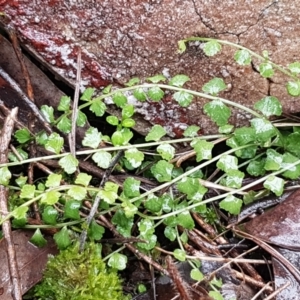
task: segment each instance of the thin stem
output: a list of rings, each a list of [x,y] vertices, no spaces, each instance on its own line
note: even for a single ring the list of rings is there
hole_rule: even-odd
[[[254,57],[258,58],[259,60],[266,61],[266,58],[247,48],[235,43],[224,40],[215,39],[211,38],[197,37],[192,37],[184,40],[185,42],[192,41],[215,41],[220,43],[221,44],[228,45],[232,47],[247,51]],[[272,66],[273,67],[281,72],[286,75],[294,79],[297,79],[297,77],[292,73],[285,69],[285,68],[280,66],[273,62],[268,59],[267,58],[268,64],[269,62]]]

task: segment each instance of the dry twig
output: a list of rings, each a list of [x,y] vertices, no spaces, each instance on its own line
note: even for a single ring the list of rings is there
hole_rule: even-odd
[[[7,244],[7,248],[9,268],[12,284],[13,289],[12,293],[14,300],[22,300],[22,294],[19,274],[14,243],[13,241],[11,228],[10,221],[8,220],[3,222],[2,227],[3,234],[6,240]],[[0,139],[0,163],[6,163],[7,161],[8,149],[12,134],[14,126],[14,121],[17,115],[18,108],[13,108],[11,112],[6,118],[1,134]],[[8,189],[4,185],[0,185],[0,208],[2,217],[5,218],[8,213],[7,201],[8,197]]]

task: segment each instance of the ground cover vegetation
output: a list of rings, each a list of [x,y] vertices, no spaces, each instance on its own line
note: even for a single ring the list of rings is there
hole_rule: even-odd
[[[76,126],[83,127],[88,119],[82,109],[87,109],[98,118],[103,118],[106,111],[105,100],[110,99],[121,110],[121,117],[111,115],[106,117],[106,122],[115,128],[113,133],[109,135],[94,127],[88,128],[82,141],[82,149],[73,153],[67,151],[63,134],[70,134],[73,125],[71,98],[67,96],[62,98],[58,107],[42,106],[41,111],[47,122],[59,130],[48,135],[44,130],[35,136],[26,128],[17,130],[14,135],[18,157],[14,152],[9,153],[9,163],[0,165],[0,184],[8,187],[10,191],[9,214],[0,220],[0,224],[9,219],[15,228],[30,228],[36,230],[31,241],[40,247],[45,245],[44,230],[55,229],[54,239],[61,252],[58,257],[50,259],[43,283],[35,289],[36,298],[45,299],[70,299],[68,291],[78,290],[78,299],[98,299],[103,288],[100,284],[105,272],[108,284],[116,287],[110,299],[125,299],[120,294],[122,282],[118,281],[117,272],[126,270],[128,263],[127,242],[140,253],[154,260],[166,255],[160,251],[163,241],[158,231],[163,230],[163,238],[174,246],[166,252],[178,261],[188,261],[192,268],[190,275],[195,281],[201,281],[204,277],[199,268],[201,262],[187,251],[185,245],[188,241],[188,231],[196,228],[194,214],[198,214],[220,234],[226,231],[227,222],[221,219],[215,207],[227,216],[238,215],[244,206],[270,193],[281,196],[287,183],[298,179],[300,174],[299,123],[281,117],[282,111],[280,100],[273,96],[267,96],[258,100],[252,109],[218,95],[227,87],[222,78],[213,78],[197,91],[183,87],[190,80],[186,75],[180,74],[168,79],[162,75],[150,77],[143,82],[138,78],[133,78],[122,88],[108,86],[99,93],[88,87],[81,96],[77,112]],[[200,126],[192,125],[185,129],[182,139],[168,139],[166,130],[161,125],[154,125],[144,139],[136,138],[133,130],[135,109],[128,99],[133,96],[138,101],[161,101],[167,93],[182,107],[188,107],[195,97],[208,99],[202,110],[218,125],[219,133],[212,135],[200,135]],[[239,45],[220,40],[196,37],[179,41],[179,51],[184,52],[189,43],[199,43],[207,56],[215,56],[225,47],[236,47],[234,59],[240,66],[247,66],[253,61],[259,65],[259,72],[263,78],[271,78],[277,71],[287,78],[287,93],[295,97],[300,95],[300,62],[294,62],[285,67],[271,61],[266,50],[260,55]],[[59,164],[52,173],[29,184],[27,176],[13,176],[12,169],[34,162],[41,162],[55,159]],[[96,254],[99,258],[99,265],[96,272],[76,267],[71,271],[75,278],[86,278],[86,285],[82,287],[66,280],[62,286],[60,280],[69,276],[69,267],[59,270],[68,256],[68,263],[72,261],[80,267],[85,259],[95,267]],[[232,106],[253,115],[248,126],[237,128],[229,122]],[[99,182],[90,174],[81,170],[80,163],[84,159],[103,170],[103,178]],[[32,203],[37,203],[43,224],[33,225],[28,223]],[[28,147],[32,142],[48,151],[50,155],[28,158]],[[117,242],[105,250],[99,241],[112,236],[120,238],[121,244]],[[208,294],[215,299],[223,299],[213,281]],[[84,298],[85,292],[91,284],[95,286],[95,298]],[[214,154],[214,150],[220,144],[224,145],[222,153]],[[44,297],[52,287],[54,294],[50,297]],[[247,177],[254,179],[245,184]],[[259,190],[253,191],[258,185],[262,185]]]

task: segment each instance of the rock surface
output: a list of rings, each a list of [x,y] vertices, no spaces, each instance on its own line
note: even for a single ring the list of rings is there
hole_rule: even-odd
[[[260,53],[267,49],[273,62],[284,65],[299,59],[300,37],[300,25],[299,18],[300,2],[284,0],[243,1],[238,5],[236,1],[176,0],[155,1],[133,0],[34,0],[0,0],[0,11],[6,12],[5,23],[15,27],[22,42],[47,63],[49,67],[70,83],[74,84],[76,72],[76,54],[79,46],[83,50],[83,65],[82,76],[84,85],[99,88],[111,82],[122,84],[132,77],[146,77],[161,73],[167,75],[186,74],[192,79],[188,86],[194,89],[201,90],[202,85],[214,77],[223,77],[228,87],[220,96],[251,107],[253,103],[268,95],[276,96],[282,101],[284,113],[300,112],[300,103],[298,99],[287,96],[284,85],[286,78],[278,75],[271,80],[260,78],[255,63],[248,67],[239,67],[232,60],[234,49],[227,47],[218,56],[211,58],[205,56],[199,44],[191,44],[185,54],[177,54],[177,41],[192,36],[215,37],[238,43]],[[206,100],[197,98],[189,108],[182,108],[169,99],[159,104],[146,102],[137,109],[147,121],[164,125],[171,135],[179,135],[188,124],[198,124],[205,133],[213,133],[217,130],[203,113],[202,108]],[[239,126],[245,124],[250,116],[234,109],[230,122]],[[139,128],[139,132],[146,132],[150,128],[144,125]]]

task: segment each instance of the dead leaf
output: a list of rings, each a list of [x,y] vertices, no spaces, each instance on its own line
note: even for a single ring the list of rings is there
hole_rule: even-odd
[[[13,231],[13,238],[15,246],[18,266],[22,288],[22,294],[24,294],[32,287],[42,279],[42,274],[48,259],[48,254],[57,254],[57,248],[52,238],[46,236],[47,244],[44,248],[39,248],[29,242],[29,241],[34,232],[23,230]],[[5,239],[0,240],[0,286],[1,300],[13,300],[11,294],[12,288],[10,278],[7,256],[7,248]]]

